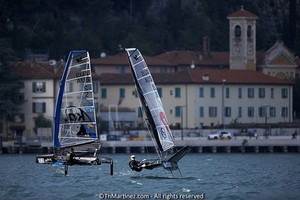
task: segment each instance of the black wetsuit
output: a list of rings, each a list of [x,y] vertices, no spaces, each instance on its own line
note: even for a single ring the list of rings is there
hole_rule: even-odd
[[[139,162],[138,162],[135,160],[131,160],[129,163],[130,168],[135,171],[140,172],[143,168],[139,166]]]
[[[85,129],[84,125],[81,125],[80,128],[79,133],[78,131],[77,136],[83,136],[87,135],[86,129]]]
[[[71,152],[71,153],[67,155],[67,162],[69,165],[73,165],[74,163],[74,156],[75,156],[74,152]]]

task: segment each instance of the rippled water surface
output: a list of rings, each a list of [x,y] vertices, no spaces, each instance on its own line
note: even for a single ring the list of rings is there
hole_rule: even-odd
[[[74,200],[79,199],[128,199],[132,198],[139,199],[200,199],[204,197],[208,199],[300,199],[300,154],[189,154],[181,160],[179,164],[184,178],[178,178],[179,174],[176,173],[174,178],[168,173],[161,169],[145,170],[139,173],[132,172],[128,166],[128,160],[130,155],[124,154],[118,154],[116,155],[108,155],[114,159],[114,176],[109,176],[109,164],[104,164],[97,166],[71,166],[69,169],[69,176],[64,176],[62,166],[42,165],[34,163],[35,155],[0,155],[0,200],[21,199],[70,199]],[[154,158],[155,155],[138,154],[136,158]]]

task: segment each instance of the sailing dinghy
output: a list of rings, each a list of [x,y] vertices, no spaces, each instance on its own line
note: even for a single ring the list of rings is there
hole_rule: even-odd
[[[101,146],[98,135],[97,128],[97,123],[95,109],[93,85],[90,61],[89,53],[83,49],[78,51],[71,51],[68,58],[61,80],[56,104],[54,130],[54,154],[42,155],[38,155],[36,158],[36,163],[47,164],[59,163],[76,165],[98,165],[102,163],[110,163],[112,166],[112,160],[109,158],[102,158],[97,155]]]
[[[175,145],[174,138],[169,127],[168,123],[163,106],[156,87],[151,74],[148,67],[141,54],[139,50],[135,48],[127,48],[126,51],[128,55],[130,65],[137,91],[139,95],[140,101],[144,109],[145,114],[147,118],[146,122],[157,153],[159,158],[154,161],[150,162],[145,162],[139,166],[139,170],[135,170],[139,172],[141,168],[148,169],[153,169],[158,167],[162,167],[169,171],[179,170],[177,162],[190,151],[190,148],[186,146],[177,151]]]

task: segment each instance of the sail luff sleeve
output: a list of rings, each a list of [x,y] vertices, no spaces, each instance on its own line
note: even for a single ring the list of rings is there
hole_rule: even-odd
[[[65,86],[65,83],[67,75],[71,61],[73,56],[73,52],[71,51],[69,54],[65,67],[62,78],[60,82],[60,86],[58,95],[56,105],[55,115],[54,130],[54,147],[58,147],[62,146],[60,144],[59,137],[58,139],[60,121],[61,109],[62,100]]]

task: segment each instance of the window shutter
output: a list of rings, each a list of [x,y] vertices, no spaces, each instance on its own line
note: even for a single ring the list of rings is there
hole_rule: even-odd
[[[33,102],[32,105],[32,112],[35,113],[36,113],[36,103]]]
[[[45,113],[46,111],[46,103],[42,103],[42,112]]]
[[[42,84],[42,91],[45,92],[46,92],[46,83],[44,81]]]

